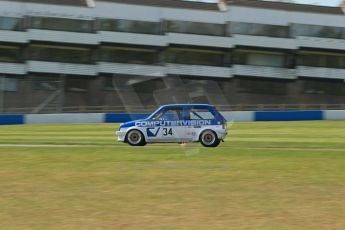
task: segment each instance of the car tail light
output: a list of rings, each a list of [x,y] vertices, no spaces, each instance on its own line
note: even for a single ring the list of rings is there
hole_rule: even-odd
[[[222,126],[223,129],[227,129],[227,122],[225,120]]]

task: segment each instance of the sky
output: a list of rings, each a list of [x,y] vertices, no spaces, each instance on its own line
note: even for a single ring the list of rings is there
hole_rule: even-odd
[[[343,1],[341,0],[293,0],[293,2],[304,4],[322,5],[329,6],[337,6]],[[216,2],[216,0],[201,0],[199,1],[208,2]]]

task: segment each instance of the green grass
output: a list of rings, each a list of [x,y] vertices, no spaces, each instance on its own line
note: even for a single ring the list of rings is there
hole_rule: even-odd
[[[135,148],[116,142],[114,135],[117,125],[110,124],[94,125],[46,125],[0,126],[0,229],[237,229],[345,229],[345,122],[322,121],[310,122],[235,123],[230,129],[230,135],[220,147],[212,149],[202,148],[200,144],[158,144]]]

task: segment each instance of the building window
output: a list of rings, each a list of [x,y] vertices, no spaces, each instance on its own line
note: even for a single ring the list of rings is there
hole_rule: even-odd
[[[266,52],[255,51],[243,50],[238,50],[233,53],[233,62],[234,64],[245,65],[264,66],[273,67],[279,67],[283,68],[286,67],[287,63],[287,57],[286,55],[282,53]]]
[[[55,91],[58,90],[60,85],[61,85],[61,81],[51,76],[48,76],[44,77],[33,77],[32,80],[32,89],[35,90],[51,91]]]
[[[160,32],[160,23],[158,22],[137,21],[134,20],[110,19],[100,19],[100,24],[101,30],[106,31],[114,31],[123,32],[134,33],[153,34],[159,34]]]
[[[21,18],[9,17],[0,17],[0,30],[7,30],[18,31],[22,29],[22,20]]]
[[[264,24],[246,23],[242,22],[231,22],[230,24],[230,28],[231,34],[239,34],[248,35],[259,36],[278,37],[289,37],[289,26],[285,26],[270,25]]]
[[[39,17],[30,17],[30,25],[29,27],[33,29],[55,30],[61,31],[80,32],[84,32],[88,33],[92,32],[92,21],[86,20],[71,19],[61,18]]]
[[[114,86],[113,77],[109,76],[108,76],[104,78],[103,83],[103,89],[106,91],[116,91],[115,87]]]
[[[224,60],[225,62],[225,52],[220,51],[206,50],[187,49],[181,48],[169,48],[166,53],[166,62],[170,63],[183,64],[197,65],[216,66],[223,66],[225,65]]]
[[[340,39],[344,35],[342,35],[344,28],[336,27],[325,26],[313,25],[297,24],[293,24],[291,27],[292,35],[293,37],[300,36],[320,37],[323,38],[335,38]]]
[[[6,46],[0,45],[0,62],[19,62],[20,60],[20,49],[19,47],[11,46]]]
[[[192,34],[207,35],[220,36],[224,36],[225,34],[225,25],[221,24],[217,24],[205,23],[198,22],[178,21],[167,21],[167,32],[180,33]]]
[[[312,52],[300,52],[297,59],[297,64],[300,66],[322,67],[327,68],[341,68],[341,69],[345,68],[345,55],[341,54],[330,53]]]
[[[77,63],[82,63],[87,64],[91,63],[92,53],[90,49],[85,48],[69,47],[60,46],[38,45],[31,45],[29,48],[28,52],[29,60],[46,61],[54,62]]]
[[[65,80],[65,90],[71,92],[85,93],[89,90],[89,86],[90,80],[87,78],[80,78],[70,77],[66,77]]]
[[[239,93],[257,94],[261,94],[282,95],[286,95],[287,93],[287,89],[288,85],[287,82],[282,80],[268,79],[240,78],[238,82],[237,88]]]
[[[141,64],[147,64],[151,65],[157,63],[159,59],[159,55],[157,51],[150,49],[140,49],[134,48],[118,47],[102,46],[99,52],[99,61],[110,62],[120,63]]]
[[[312,78],[306,79],[305,78],[301,81],[303,81],[303,92],[306,94],[325,95],[329,95],[344,96],[345,94],[345,84],[343,80],[327,79],[318,79],[314,78],[313,80]]]
[[[9,92],[13,92],[17,91],[17,87],[18,81],[16,78],[10,78],[2,76],[0,76],[0,90],[3,91]]]

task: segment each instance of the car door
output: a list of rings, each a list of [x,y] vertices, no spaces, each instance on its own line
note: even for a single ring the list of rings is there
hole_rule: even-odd
[[[200,131],[206,127],[210,127],[213,122],[215,118],[214,114],[206,107],[189,107],[189,108],[185,110],[185,117],[188,122],[188,127],[187,125],[185,131],[186,139],[193,141],[197,141],[199,137]]]
[[[147,128],[147,137],[150,142],[180,142],[184,139],[185,128],[182,121],[183,117],[183,107],[173,107],[171,108],[167,108],[163,110],[154,117],[153,116],[152,120],[155,125]]]

